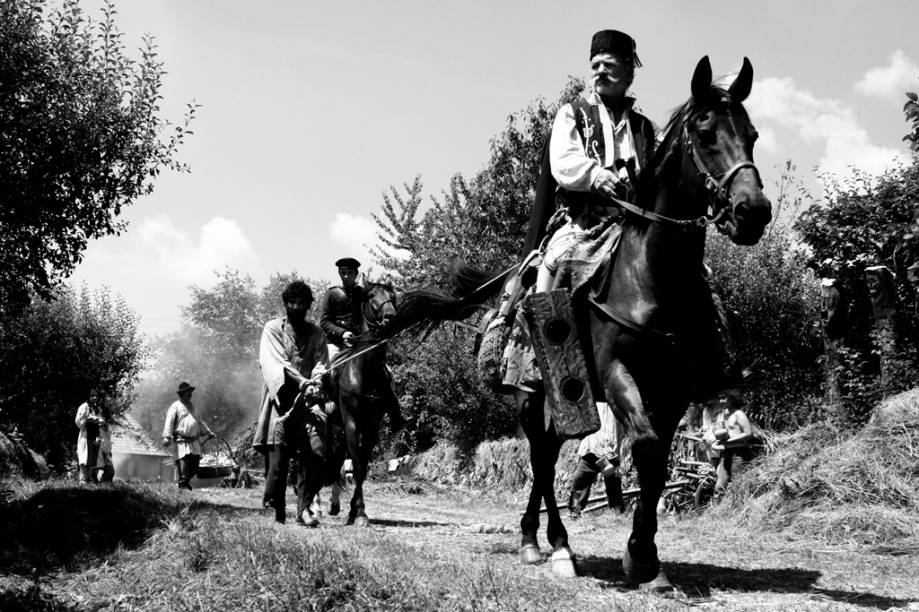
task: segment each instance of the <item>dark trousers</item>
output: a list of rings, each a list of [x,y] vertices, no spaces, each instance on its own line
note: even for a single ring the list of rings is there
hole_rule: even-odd
[[[752,457],[751,452],[745,448],[738,449],[725,449],[722,454],[716,468],[717,474],[717,481],[715,485],[715,492],[716,496],[723,495],[732,478],[743,469],[744,464],[748,462]]]
[[[569,500],[569,510],[573,512],[579,512],[586,507],[590,496],[591,487],[602,470],[598,464],[598,459],[592,452],[581,457],[572,478],[572,488]],[[604,478],[604,482],[609,506],[619,509],[623,503],[621,487],[621,480],[618,475],[613,475]]]
[[[190,481],[197,473],[200,462],[201,456],[197,454],[187,454],[175,462],[178,469],[178,487],[184,489],[191,489]]]
[[[297,514],[298,520],[304,511],[308,509],[314,498],[321,488],[325,466],[326,450],[325,441],[320,429],[309,423],[304,429],[302,443],[298,444],[270,445],[266,452],[266,479],[263,500],[265,505],[274,508],[276,521],[284,522],[286,518],[286,489],[291,460],[297,458],[296,492],[297,496]]]

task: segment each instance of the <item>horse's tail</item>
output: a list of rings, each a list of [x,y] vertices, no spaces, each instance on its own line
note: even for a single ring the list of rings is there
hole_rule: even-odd
[[[508,275],[517,268],[514,266],[503,272],[496,274],[469,266],[461,259],[457,258],[454,262],[451,276],[453,298],[430,291],[420,290],[405,293],[399,303],[394,317],[382,332],[389,337],[418,323],[433,325],[439,322],[461,320],[470,316],[482,305],[500,292]]]

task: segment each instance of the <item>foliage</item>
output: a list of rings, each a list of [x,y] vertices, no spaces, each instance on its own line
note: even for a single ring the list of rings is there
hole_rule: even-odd
[[[915,314],[919,305],[917,285],[910,281],[910,265],[919,261],[919,158],[914,157],[911,164],[899,166],[876,178],[854,169],[849,176],[841,179],[824,178],[828,188],[823,201],[813,203],[803,213],[794,226],[811,252],[807,265],[821,276],[835,278],[849,295],[848,331],[836,374],[842,391],[841,417],[858,424],[866,419],[872,406],[882,397],[916,384],[919,379],[919,361],[916,346],[919,331]],[[890,375],[878,380],[880,348],[874,338],[871,303],[864,270],[871,266],[885,266],[893,273],[896,345],[880,366],[887,368]]]
[[[808,422],[813,415],[800,412],[809,406],[808,399],[822,392],[822,370],[819,359],[823,351],[823,340],[820,325],[820,301],[815,280],[804,268],[802,255],[792,250],[790,237],[785,233],[772,233],[754,247],[739,247],[720,234],[711,233],[708,240],[707,259],[714,272],[714,283],[726,309],[741,363],[751,368],[755,374],[745,386],[746,412],[758,425],[771,429],[787,429]]]
[[[475,370],[470,334],[461,328],[450,326],[434,331],[425,343],[418,347],[418,339],[409,339],[398,342],[394,348],[390,362],[396,376],[402,413],[406,416],[406,432],[403,439],[412,453],[432,447],[436,439],[450,439],[464,449],[471,449],[480,441],[514,434],[516,430],[516,413],[512,402],[496,398],[480,386]]]
[[[0,9],[0,159],[0,311],[26,306],[31,291],[48,299],[57,280],[68,275],[80,260],[89,240],[123,232],[126,223],[117,219],[123,207],[153,190],[153,180],[163,168],[184,169],[173,157],[189,132],[188,128],[197,106],[189,105],[182,125],[173,126],[160,116],[161,83],[164,72],[152,38],[146,37],[139,62],[126,57],[122,35],[114,23],[115,9],[107,3],[98,22],[89,21],[75,0],[64,0],[60,9],[46,13],[43,3],[25,0],[3,0]]]
[[[786,162],[775,187],[774,218],[762,240],[752,247],[734,245],[728,238],[714,232],[708,234],[706,259],[713,272],[713,284],[725,307],[740,362],[755,372],[744,387],[745,411],[761,427],[780,430],[796,427],[813,419],[817,403],[812,400],[822,394],[822,369],[820,360],[823,350],[823,336],[820,324],[820,296],[816,278],[805,268],[806,256],[793,244],[790,223],[811,198],[803,187],[792,162]]]
[[[911,150],[916,153],[919,153],[919,96],[914,92],[906,92],[907,100],[903,109],[906,116],[906,120],[911,123],[910,132],[902,138],[908,142]]]
[[[379,265],[398,276],[402,289],[423,287],[449,291],[450,260],[456,255],[476,266],[498,272],[519,261],[540,168],[541,152],[558,106],[575,98],[583,88],[583,82],[572,79],[553,103],[537,100],[523,111],[509,116],[506,128],[491,141],[491,155],[484,169],[469,180],[458,174],[451,179],[448,189],[438,198],[430,197],[430,207],[422,211],[423,189],[420,177],[403,186],[404,194],[393,187],[384,195],[380,213],[373,216],[379,228],[378,237],[382,245],[373,251]],[[471,333],[440,331],[410,356],[394,354],[396,380],[405,381],[401,407],[408,418],[407,436],[412,450],[425,450],[441,432],[466,448],[482,440],[516,434],[515,415],[509,399],[496,397],[479,385],[473,365]]]
[[[295,272],[274,274],[263,288],[258,288],[253,279],[229,268],[216,275],[216,283],[210,287],[191,286],[191,302],[182,308],[184,324],[179,331],[154,340],[156,355],[153,365],[138,388],[137,398],[132,413],[146,432],[159,436],[167,408],[176,398],[176,388],[180,381],[187,381],[197,388],[193,400],[200,410],[203,420],[220,436],[229,439],[255,419],[261,397],[262,378],[258,366],[258,345],[264,323],[283,314],[280,294],[288,283],[301,277]],[[318,301],[328,284],[307,281],[313,290],[317,303],[307,315],[314,323],[318,318]]]
[[[380,213],[372,215],[379,228],[378,237],[383,245],[373,250],[376,259],[385,269],[397,274],[407,287],[425,286],[446,289],[450,258],[459,255],[472,264],[485,269],[502,270],[519,258],[522,240],[525,234],[540,168],[540,154],[558,106],[575,98],[583,88],[583,82],[572,79],[554,102],[548,104],[540,98],[523,111],[509,116],[506,128],[491,141],[491,155],[484,169],[469,180],[458,174],[453,177],[448,188],[439,198],[430,197],[430,207],[422,212],[423,188],[420,177],[416,177],[413,183],[404,185],[404,196],[394,187],[384,194]]]
[[[63,290],[53,302],[45,302],[36,296],[19,316],[0,321],[0,429],[9,430],[18,429],[33,450],[46,454],[51,465],[59,465],[76,451],[74,419],[78,405],[88,400],[90,392],[99,392],[104,398],[104,408],[113,415],[124,413],[131,401],[133,388],[148,352],[138,332],[138,317],[120,297],[113,297],[108,290],[90,291],[85,288],[78,294],[70,290]]]

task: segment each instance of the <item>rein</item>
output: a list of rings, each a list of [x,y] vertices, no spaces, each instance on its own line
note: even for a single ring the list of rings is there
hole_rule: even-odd
[[[752,161],[746,160],[739,161],[733,165],[717,179],[708,169],[692,142],[687,129],[684,124],[682,139],[687,149],[687,153],[699,172],[704,178],[704,186],[711,196],[709,208],[711,212],[701,216],[689,219],[682,219],[666,216],[640,207],[624,200],[609,196],[604,196],[618,206],[631,213],[653,222],[671,224],[685,230],[702,229],[711,224],[717,225],[728,212],[730,208],[730,203],[728,199],[728,189],[739,171],[745,168],[750,168],[755,171],[761,188],[762,183],[758,169]],[[716,214],[714,209],[717,202],[725,203]]]
[[[752,161],[743,160],[734,164],[717,179],[708,169],[689,136],[688,129],[684,123],[682,134],[682,140],[689,156],[700,174],[704,179],[704,186],[710,195],[709,213],[692,219],[679,219],[662,215],[617,198],[606,196],[613,202],[627,211],[653,222],[670,224],[686,230],[703,229],[710,224],[718,224],[731,208],[728,198],[728,189],[739,171],[745,168],[754,169],[761,188],[762,183],[758,169]],[[675,342],[675,335],[637,322],[616,311],[609,305],[590,299],[593,305],[620,325],[639,333],[649,333],[669,343]],[[724,203],[717,212],[713,212],[718,202]]]

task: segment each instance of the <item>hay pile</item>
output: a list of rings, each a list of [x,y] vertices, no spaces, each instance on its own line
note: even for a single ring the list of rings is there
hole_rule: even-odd
[[[919,390],[913,390],[889,399],[880,406],[869,424],[858,430],[841,429],[829,423],[814,424],[793,434],[776,438],[775,451],[756,462],[733,483],[719,509],[749,527],[764,525],[837,543],[919,546]]]
[[[506,438],[498,440],[482,442],[469,456],[464,456],[457,447],[441,441],[431,449],[415,458],[412,473],[426,480],[446,484],[457,484],[490,489],[496,488],[506,491],[519,491],[529,487],[532,480],[528,440],[520,438]],[[576,453],[578,441],[567,441],[562,447],[556,467],[556,491],[566,491],[577,463]]]

